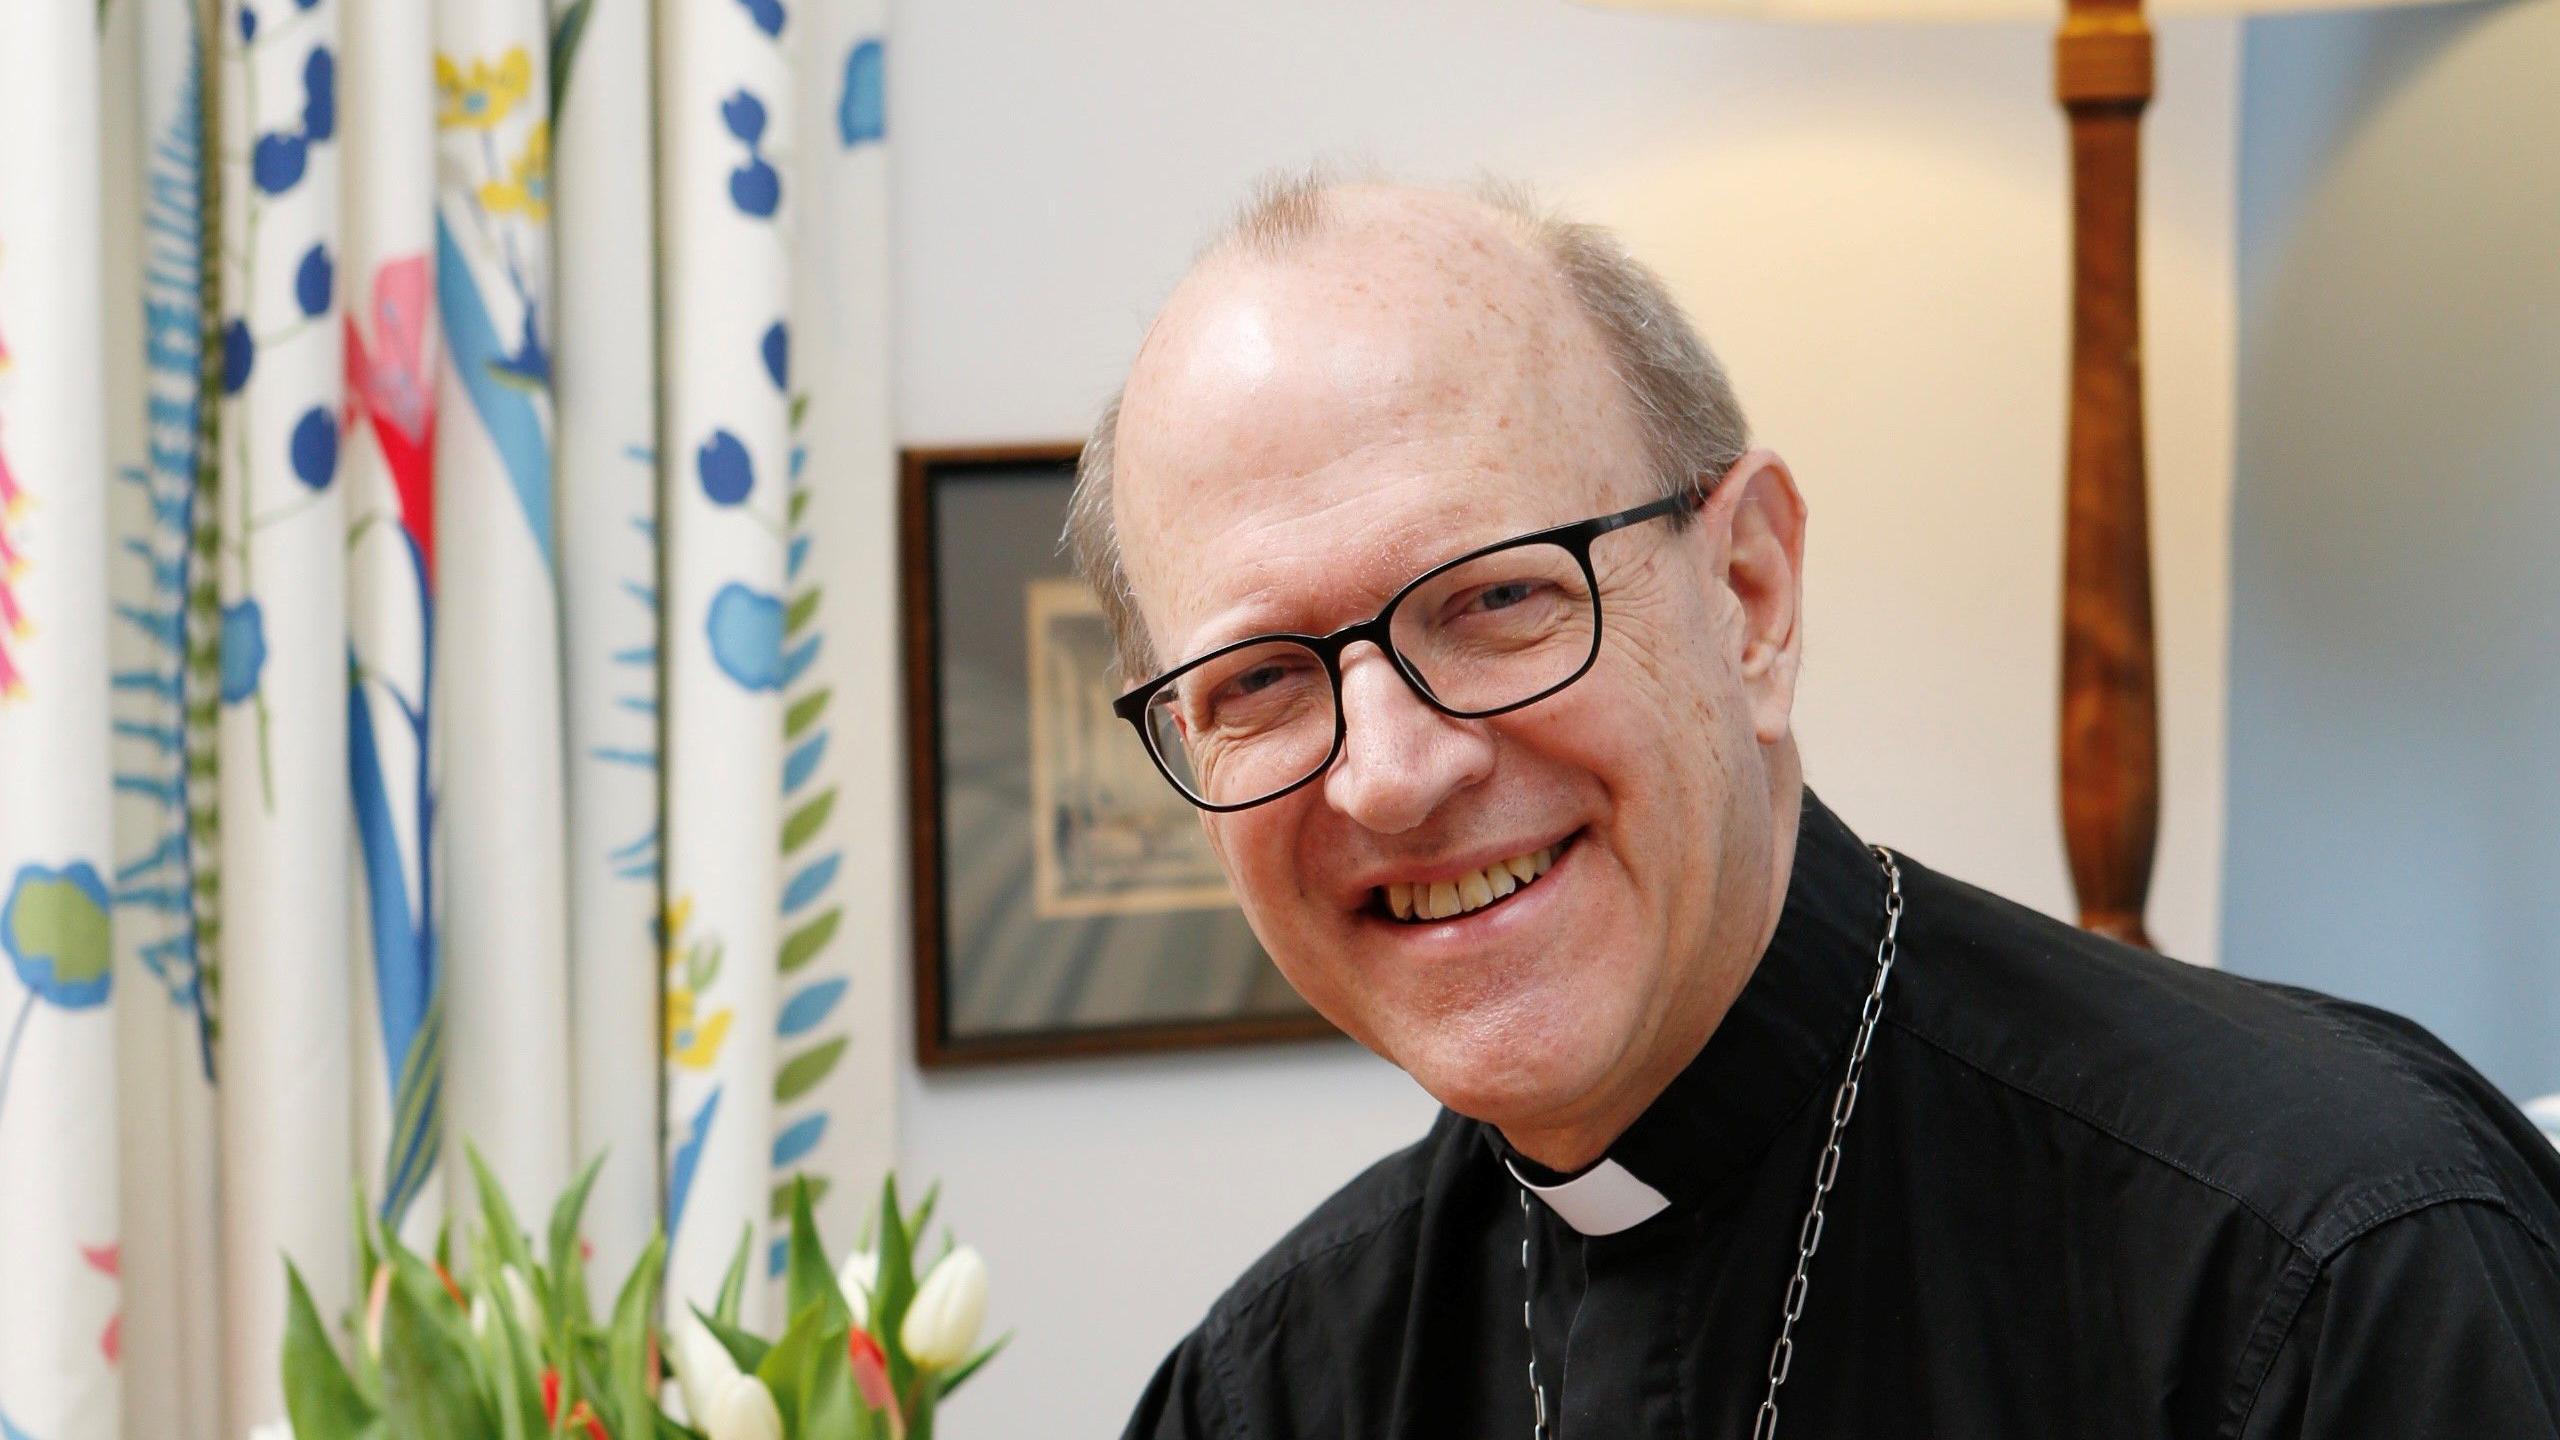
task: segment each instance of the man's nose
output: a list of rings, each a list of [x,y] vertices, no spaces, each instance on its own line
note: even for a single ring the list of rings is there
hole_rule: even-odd
[[[1451,794],[1488,777],[1494,761],[1494,741],[1482,722],[1459,720],[1435,710],[1412,689],[1381,649],[1364,642],[1346,649],[1341,660],[1341,699],[1346,729],[1342,752],[1321,784],[1328,805],[1376,833],[1401,833],[1421,823]]]

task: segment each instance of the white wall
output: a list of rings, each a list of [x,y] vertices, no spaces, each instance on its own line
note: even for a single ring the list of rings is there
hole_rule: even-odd
[[[2053,776],[2066,303],[2066,173],[2043,33],[2022,29],[1802,31],[1487,0],[1159,0],[907,0],[893,19],[891,72],[896,410],[902,443],[1078,436],[1202,231],[1262,168],[1337,153],[1435,177],[1487,167],[1540,182],[1665,270],[1733,368],[1761,435],[1792,459],[1812,506],[1809,660],[1800,710],[1811,781],[1864,832],[2052,911],[2068,906]],[[991,1256],[996,1320],[1020,1338],[950,1414],[955,1434],[1114,1435],[1154,1363],[1242,1264],[1358,1166],[1420,1132],[1432,1106],[1404,1077],[1363,1054],[1335,1047],[926,1075],[902,1066],[899,1153],[907,1173],[944,1177],[948,1217]],[[2146,283],[2167,778],[2153,929],[2175,953],[2212,959],[2221,811],[2232,352],[2233,26],[2216,21],[2168,30],[2149,149]],[[894,656],[874,656],[883,716],[894,699]]]
[[[2399,1010],[2426,1024],[2518,1097],[2560,1090],[2560,672],[2560,210],[2560,6],[2523,4],[2251,24],[2240,224],[2243,481],[2235,505],[2228,950],[2232,968],[2314,986]]]

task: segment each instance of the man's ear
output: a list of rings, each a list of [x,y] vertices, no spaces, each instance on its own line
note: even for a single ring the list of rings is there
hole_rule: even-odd
[[[1771,450],[1756,448],[1746,453],[1719,479],[1703,504],[1699,522],[1720,539],[1718,577],[1737,602],[1738,622],[1720,642],[1732,647],[1726,659],[1735,666],[1749,704],[1756,738],[1763,745],[1774,745],[1791,734],[1791,710],[1801,657],[1802,571],[1806,507],[1784,461]]]

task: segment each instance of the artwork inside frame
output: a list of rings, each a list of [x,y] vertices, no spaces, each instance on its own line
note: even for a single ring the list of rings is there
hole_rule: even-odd
[[[1104,615],[1058,549],[1080,447],[1070,443],[902,451],[901,514],[918,1058],[928,1066],[1337,1036],[1295,993],[1261,950],[1232,898],[1194,810],[1156,772],[1136,734],[1108,708],[1117,691]]]

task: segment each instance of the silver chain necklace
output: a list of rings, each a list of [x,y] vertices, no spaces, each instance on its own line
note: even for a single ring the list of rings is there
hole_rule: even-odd
[[[1904,910],[1898,862],[1884,846],[1870,846],[1888,880],[1885,929],[1878,945],[1875,974],[1864,1003],[1842,1081],[1835,1095],[1827,1143],[1817,1163],[1812,1198],[1800,1227],[1795,1268],[1784,1295],[1778,1336],[1771,1353],[1766,1394],[1757,1411],[1751,1434],[1752,1440],[1775,1440],[1778,1418],[1778,1394],[1789,1376],[1793,1354],[1792,1330],[1802,1314],[1808,1290],[1808,1269],[1822,1238],[1826,1201],[1836,1182],[1842,1153],[1841,1142],[1857,1101],[1863,1070],[1882,1010],[1885,990],[1895,961],[1899,922]],[[1545,1388],[1538,1377],[1529,1272],[1531,1220],[1530,1197],[1525,1186],[1518,1193],[1523,1216],[1521,1263],[1523,1278],[1523,1321],[1530,1347],[1528,1377],[1534,1403],[1533,1440],[1549,1440],[1550,1433]]]

